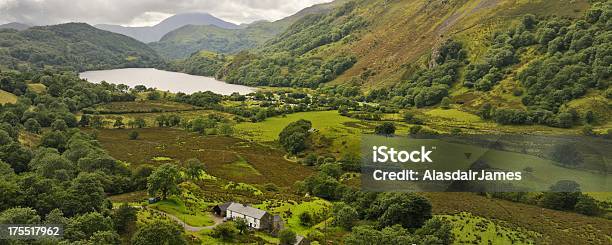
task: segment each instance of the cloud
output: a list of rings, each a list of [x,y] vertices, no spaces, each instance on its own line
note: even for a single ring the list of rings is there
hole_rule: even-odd
[[[173,14],[188,12],[206,12],[228,21],[236,23],[248,23],[258,20],[276,20],[291,15],[304,8],[319,3],[328,2],[332,0],[201,0],[0,0],[0,23],[13,22],[13,21],[38,25],[45,25],[69,22],[86,22],[92,24],[118,24],[134,26],[153,25]]]

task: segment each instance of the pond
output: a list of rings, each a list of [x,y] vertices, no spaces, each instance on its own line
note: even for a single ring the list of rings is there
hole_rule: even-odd
[[[217,80],[214,78],[160,70],[152,68],[126,68],[121,69],[90,71],[80,73],[79,76],[93,83],[99,83],[103,81],[115,84],[124,84],[133,87],[137,85],[143,85],[148,88],[152,87],[164,91],[177,92],[181,92],[189,94],[200,91],[209,91],[220,94],[227,95],[236,92],[243,94],[247,94],[256,90],[256,88],[246,86],[231,84]]]

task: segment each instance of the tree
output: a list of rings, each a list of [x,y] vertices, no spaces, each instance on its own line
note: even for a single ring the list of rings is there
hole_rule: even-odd
[[[450,108],[450,104],[451,102],[449,98],[448,97],[444,97],[441,101],[440,103],[440,107],[443,109],[448,109]]]
[[[600,214],[601,210],[598,205],[596,200],[593,198],[587,195],[581,194],[578,198],[574,208],[576,212],[586,215],[594,216]]]
[[[54,121],[51,126],[52,130],[59,131],[66,131],[68,127],[65,121],[60,119],[58,119]]]
[[[65,133],[61,131],[52,131],[44,133],[41,139],[41,141],[40,145],[42,146],[54,148],[61,152],[63,152],[65,149],[67,143],[67,139]]]
[[[311,213],[307,211],[300,213],[299,216],[300,223],[302,226],[309,227],[312,225],[313,221],[313,217]]]
[[[442,219],[436,217],[431,219],[427,220],[423,226],[415,231],[415,235],[422,237],[433,236],[437,238],[441,241],[441,244],[453,244],[454,238],[452,231],[452,224]]]
[[[70,216],[77,214],[83,214],[88,212],[99,211],[103,208],[103,205],[106,198],[102,185],[96,178],[94,174],[88,173],[80,173],[72,182],[68,190],[70,198],[64,207],[62,207],[64,212]]]
[[[227,123],[223,123],[218,126],[218,132],[220,135],[227,136],[231,136],[234,132],[234,130],[231,124]]]
[[[0,224],[38,224],[42,221],[40,217],[34,209],[28,207],[24,208],[18,207],[16,208],[12,208],[5,210],[0,213]]]
[[[161,93],[158,91],[155,90],[150,92],[147,95],[147,100],[159,100],[161,97]]]
[[[121,243],[121,237],[114,231],[98,231],[91,236],[88,242],[92,244],[101,244],[116,245],[120,245]]]
[[[0,145],[5,146],[3,145],[7,145],[13,142],[13,138],[9,135],[9,133],[3,130],[0,130]]]
[[[87,239],[91,237],[94,233],[102,231],[110,231],[114,232],[114,227],[111,218],[103,216],[101,213],[95,212],[90,212],[72,218],[65,229],[65,235],[67,239],[74,241]]]
[[[178,192],[178,184],[180,180],[180,174],[178,169],[174,164],[167,163],[157,168],[147,179],[147,185],[148,191],[150,196],[155,196],[160,192],[163,200],[167,199],[168,195],[173,194]]]
[[[239,232],[241,234],[242,234],[249,229],[249,225],[245,218],[235,218],[234,220],[235,226]]]
[[[13,142],[4,145],[0,145],[0,160],[10,164],[11,168],[17,173],[25,172],[28,168],[28,164],[32,157],[32,152],[27,148],[23,146],[17,142]]]
[[[187,169],[186,173],[190,178],[195,180],[199,178],[201,173],[205,170],[205,165],[197,159],[195,158],[190,158],[192,159],[188,159],[185,163]]]
[[[87,114],[83,114],[80,119],[79,122],[79,126],[84,127],[86,127],[90,125],[90,120],[91,116]]]
[[[239,232],[240,231],[236,228],[236,224],[233,222],[226,222],[218,225],[213,228],[213,236],[221,239],[224,241],[230,241],[234,239]]]
[[[579,196],[581,195],[580,190],[579,184],[573,181],[569,180],[561,180],[551,186],[549,192],[545,192],[540,200],[540,205],[546,208],[554,209],[559,210],[574,210],[575,205],[578,201]]]
[[[309,131],[312,126],[312,122],[302,119],[297,121],[293,122],[288,125],[280,132],[279,137],[279,141],[283,148],[290,153],[295,154],[305,149],[306,147],[306,141],[309,135]]]
[[[64,157],[55,152],[50,154],[44,154],[40,156],[35,157],[31,162],[32,171],[34,170],[42,176],[48,178],[52,178],[64,181],[72,179],[76,175],[77,171],[75,164]]]
[[[140,190],[148,188],[147,187],[147,180],[154,170],[152,166],[145,164],[138,166],[132,175],[132,181],[136,189]]]
[[[336,179],[339,179],[343,172],[341,167],[340,164],[334,163],[326,163],[320,166],[320,172],[325,174]]]
[[[30,132],[33,133],[39,134],[41,129],[41,126],[36,119],[32,118],[29,118],[24,124],[25,129]]]
[[[398,224],[405,228],[417,228],[422,226],[426,221],[432,217],[431,211],[432,207],[428,199],[418,195],[410,193],[383,193],[377,197],[377,198],[371,206],[370,213],[367,215],[371,218],[376,218],[381,228]]]
[[[395,124],[391,122],[384,122],[383,124],[379,125],[377,125],[375,129],[375,133],[381,135],[390,136],[394,134],[396,130]]]
[[[335,225],[339,226],[347,230],[349,230],[353,227],[359,216],[359,215],[355,208],[344,203],[338,203],[334,208],[334,225]]]
[[[176,224],[172,224],[164,221],[159,220],[155,220],[155,221],[145,225],[138,230],[134,235],[132,239],[132,245],[149,245],[153,244],[176,245],[183,245],[187,244],[183,234],[182,228]]]
[[[138,139],[139,135],[140,134],[136,131],[130,131],[128,135],[128,137],[130,140],[134,140]]]
[[[284,229],[280,231],[279,236],[280,244],[283,245],[290,245],[295,244],[296,240],[297,242],[296,233],[293,231],[288,229]]]
[[[130,206],[126,203],[122,203],[118,208],[113,210],[112,216],[113,222],[118,232],[123,233],[125,233],[130,225],[135,223],[137,219],[137,210],[133,207]]]
[[[567,166],[575,166],[579,165],[583,162],[583,158],[581,153],[577,149],[575,145],[571,143],[563,143],[554,146],[550,155],[553,160]]]

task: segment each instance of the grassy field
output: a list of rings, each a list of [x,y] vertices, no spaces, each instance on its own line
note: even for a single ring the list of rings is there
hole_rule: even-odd
[[[184,203],[180,199],[176,197],[172,197],[168,199],[160,201],[154,204],[149,205],[148,207],[159,210],[164,212],[175,216],[182,220],[189,225],[198,227],[211,225],[214,223],[211,217],[212,214],[206,210],[202,210],[195,208],[190,209],[186,207]]]
[[[134,167],[143,164],[159,165],[168,162],[180,165],[187,159],[196,158],[205,163],[207,173],[216,177],[236,182],[255,184],[273,183],[281,187],[291,187],[296,181],[301,180],[314,172],[311,168],[283,159],[284,152],[252,142],[229,137],[204,136],[182,130],[163,128],[148,128],[144,129],[137,129],[140,135],[138,140],[128,140],[128,133],[132,130],[120,129],[102,129],[98,131],[98,138],[102,145],[113,157],[129,163]]]
[[[313,112],[304,112],[269,118],[261,122],[254,123],[250,122],[244,122],[236,125],[235,128],[239,137],[250,140],[267,143],[277,140],[280,132],[290,123],[302,119],[312,121],[312,127],[316,130],[316,134],[325,137],[325,141],[329,140],[332,144],[323,148],[330,153],[358,152],[360,144],[360,137],[363,132],[372,132],[374,123],[367,122],[347,117],[342,116],[336,111],[315,111]]]
[[[7,92],[3,90],[0,90],[0,104],[13,103],[15,103],[17,100],[17,96],[11,93]]]
[[[612,240],[612,223],[608,220],[601,218],[586,216],[574,213],[545,209],[536,206],[489,198],[471,193],[423,193],[432,203],[434,214],[447,215],[454,215],[464,212],[468,212],[474,215],[482,217],[497,223],[501,220],[506,228],[518,230],[520,228],[542,234],[534,239],[536,244],[609,244]]]
[[[514,229],[508,228],[501,224],[499,224],[504,222],[494,222],[490,220],[467,213],[462,212],[454,215],[439,215],[444,219],[450,222],[453,226],[452,232],[455,238],[454,244],[534,244],[535,240],[539,235],[535,232],[527,231],[523,229]]]

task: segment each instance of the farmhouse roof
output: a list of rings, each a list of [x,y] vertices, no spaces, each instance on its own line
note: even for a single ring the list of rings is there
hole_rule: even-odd
[[[218,206],[221,211],[226,211],[229,206],[232,202],[225,202],[227,203],[219,204]]]
[[[230,203],[228,207],[227,206],[227,210],[245,215],[253,218],[260,219],[268,212],[239,203]]]

